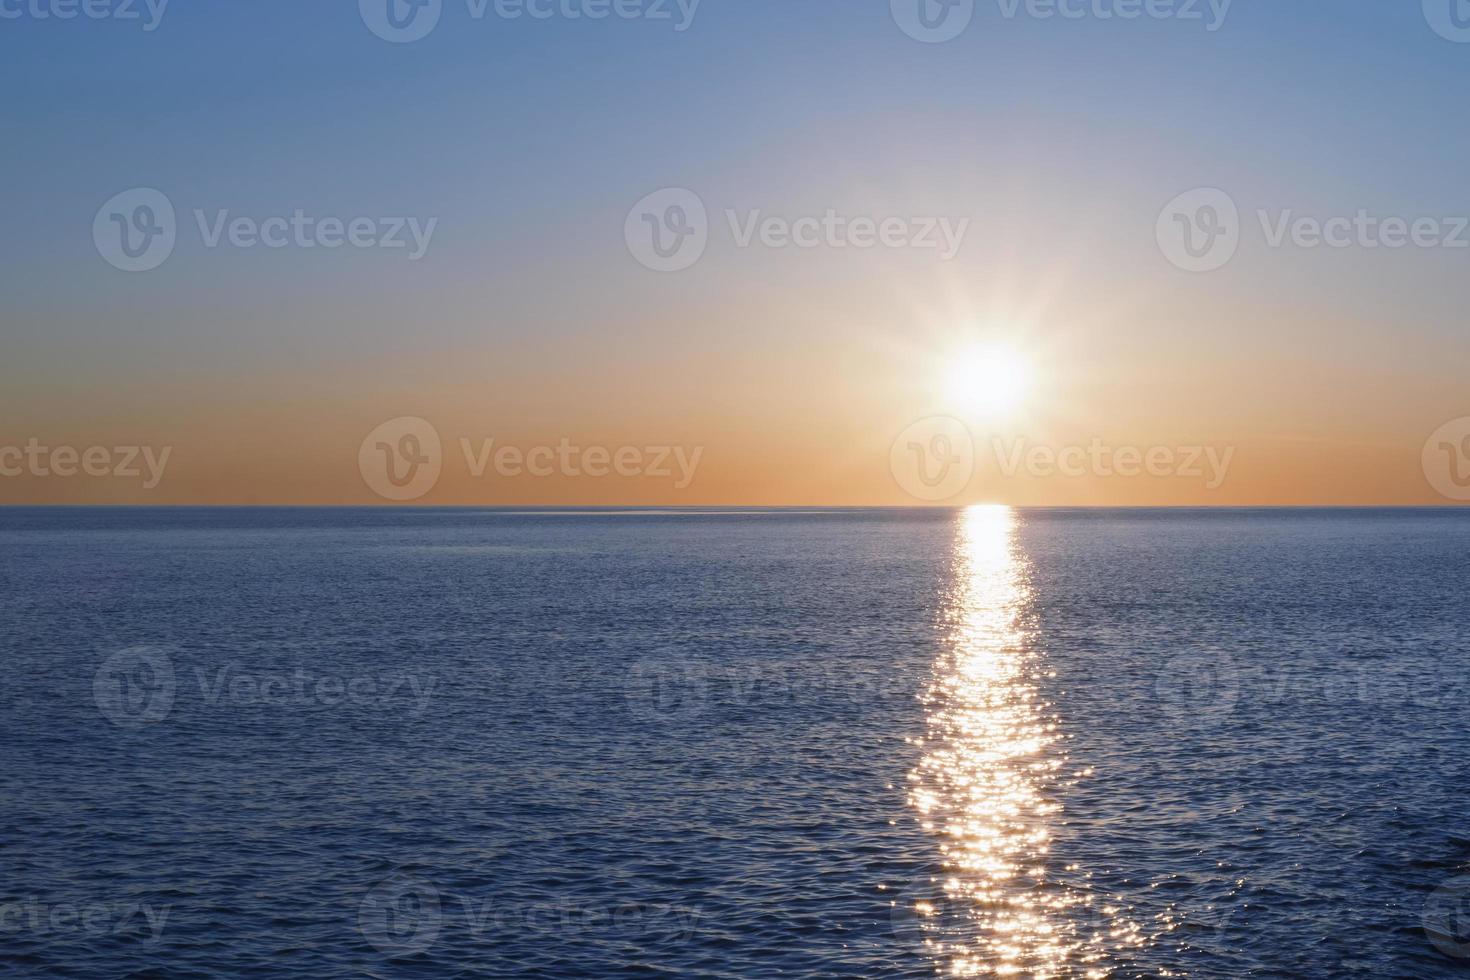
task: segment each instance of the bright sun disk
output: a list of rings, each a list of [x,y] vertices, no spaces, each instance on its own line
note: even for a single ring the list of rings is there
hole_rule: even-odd
[[[968,350],[955,357],[947,369],[947,395],[966,410],[983,410],[991,414],[1008,413],[1020,407],[1031,385],[1031,371],[1025,359],[1014,350],[999,345]]]

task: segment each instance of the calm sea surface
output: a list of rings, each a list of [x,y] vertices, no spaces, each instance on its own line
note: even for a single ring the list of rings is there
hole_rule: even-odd
[[[833,976],[1452,977],[1470,970],[1470,512],[1440,511],[1016,511],[984,508],[960,511],[525,512],[440,510],[0,510],[0,650],[0,973],[37,976],[780,977]]]

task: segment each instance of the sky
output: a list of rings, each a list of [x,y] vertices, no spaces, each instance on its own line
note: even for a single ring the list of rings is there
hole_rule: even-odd
[[[1459,102],[1470,74],[1470,12],[1443,0],[1060,0],[959,0],[516,0],[383,0],[176,5],[120,0],[0,0],[0,176],[9,233],[0,238],[0,504],[705,505],[1454,505],[1470,497],[1470,196],[1470,136]]]

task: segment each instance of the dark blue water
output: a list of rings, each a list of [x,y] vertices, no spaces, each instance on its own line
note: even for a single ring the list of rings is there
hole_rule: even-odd
[[[0,696],[0,972],[36,976],[935,976],[1449,977],[1470,969],[1470,515],[1445,511],[999,511],[548,514],[412,510],[10,510],[0,510],[0,642],[8,668]]]

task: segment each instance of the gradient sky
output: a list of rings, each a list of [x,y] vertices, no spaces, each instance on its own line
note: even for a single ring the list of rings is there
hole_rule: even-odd
[[[359,473],[358,446],[375,426],[401,415],[429,419],[444,441],[443,474],[420,504],[916,504],[889,466],[893,440],[917,419],[962,415],[980,454],[974,477],[950,504],[1445,504],[1420,465],[1425,440],[1444,423],[1470,414],[1470,249],[1268,248],[1254,214],[1470,216],[1470,135],[1460,103],[1470,76],[1470,47],[1435,34],[1416,0],[1237,0],[1217,32],[1197,21],[1006,18],[997,0],[979,0],[970,29],[945,44],[920,44],[897,28],[886,0],[703,0],[687,32],[667,21],[471,19],[464,0],[446,0],[439,27],[420,42],[391,45],[368,31],[354,2],[172,3],[153,32],[134,21],[37,19],[17,0],[2,3],[21,17],[0,19],[0,169],[8,234],[0,238],[0,445],[171,446],[167,475],[153,490],[125,477],[0,476],[0,503],[382,503]],[[947,216],[972,221],[962,251],[947,263],[928,251],[737,248],[725,226],[725,208],[776,215]],[[192,209],[233,214],[438,218],[430,250],[414,263],[401,251],[204,248]],[[1213,446],[1235,451],[1223,484],[1171,477],[1005,475],[989,452],[994,438],[1036,445]],[[650,477],[471,475],[459,439],[517,445],[685,446],[703,449],[690,486]],[[1233,262],[1213,273],[1184,273],[1163,257],[1154,221],[1172,197],[1200,186],[1226,189],[1242,210],[1243,240]],[[710,247],[690,270],[661,274],[640,266],[623,242],[624,220],[637,200],[666,186],[694,189],[711,211]],[[163,190],[180,214],[177,250],[155,271],[122,273],[98,256],[91,223],[105,200],[134,186]],[[1023,351],[1035,379],[1023,405],[1003,419],[966,415],[943,380],[958,350],[994,340]]]

